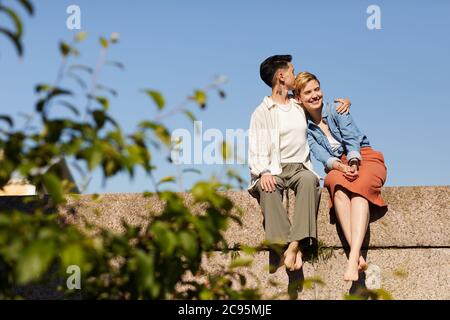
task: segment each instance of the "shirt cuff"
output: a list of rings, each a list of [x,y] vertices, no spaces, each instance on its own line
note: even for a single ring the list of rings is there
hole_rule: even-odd
[[[341,160],[335,157],[330,157],[326,162],[326,166],[328,170],[333,170],[333,165],[334,161],[338,161],[341,162]]]
[[[271,171],[268,169],[263,170],[260,174],[262,176],[266,174],[271,174]]]
[[[361,161],[362,160],[361,155],[358,151],[350,151],[347,155],[347,159],[349,160],[355,158]]]

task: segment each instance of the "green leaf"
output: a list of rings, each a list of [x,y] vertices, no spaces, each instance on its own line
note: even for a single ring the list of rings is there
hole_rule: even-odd
[[[178,244],[178,240],[176,236],[176,233],[174,232],[168,231],[170,232],[165,233],[165,239],[163,247],[163,249],[169,257],[170,256],[171,256],[176,248]]]
[[[176,182],[176,178],[173,176],[169,176],[162,178],[157,184],[158,186],[164,183],[172,182],[172,183]]]
[[[87,37],[87,32],[78,32],[75,36],[75,40],[76,42],[80,42],[84,41]]]
[[[49,267],[51,262],[54,258],[56,252],[53,243],[47,240],[45,241],[37,241],[32,243],[25,249],[23,253],[20,257],[15,268],[18,284],[25,284],[31,281],[39,279]]]
[[[0,115],[0,120],[1,120],[7,123],[11,129],[14,125],[14,123],[11,117],[6,115]]]
[[[352,294],[347,294],[345,295],[344,296],[344,300],[365,300],[365,298],[364,297]]]
[[[80,267],[85,266],[86,260],[86,255],[84,250],[82,246],[76,243],[68,243],[63,249],[61,252],[61,260],[64,267],[65,268],[69,267],[67,266],[75,265]]]
[[[146,89],[142,91],[144,91],[149,97],[151,97],[157,106],[158,108],[158,110],[162,110],[164,108],[165,104],[165,100],[163,96],[157,91]]]
[[[181,243],[184,250],[184,252],[188,258],[195,258],[198,253],[198,246],[196,237],[191,233],[186,231],[181,231],[178,235]]]
[[[106,49],[107,47],[108,49],[109,44],[108,40],[103,37],[101,37],[99,41],[102,47]]]
[[[3,11],[4,13],[10,17],[14,24],[16,29],[15,35],[19,38],[22,36],[23,30],[22,23],[20,19],[16,13],[11,9],[0,4],[0,12]]]
[[[108,61],[104,64],[114,66],[120,69],[120,70],[124,70],[125,68],[124,64],[120,62],[114,61]]]
[[[68,55],[72,54],[76,56],[77,56],[80,54],[78,50],[72,47],[68,44],[66,42],[62,41],[61,43],[60,41],[60,46],[59,46],[61,54],[65,57],[70,56]]]
[[[179,243],[177,238],[176,233],[170,230],[168,223],[162,221],[158,221],[153,223],[150,229],[154,240],[157,245],[164,251],[167,256],[171,256]]]
[[[101,128],[104,126],[106,119],[106,115],[104,111],[98,110],[96,110],[92,112],[92,114],[96,123],[97,127],[97,128]]]
[[[28,0],[18,0],[21,5],[25,8],[30,15],[33,15],[34,11],[34,9],[32,3]]]
[[[10,40],[14,45],[16,49],[17,53],[20,57],[23,55],[23,47],[20,41],[19,36],[18,38],[15,34],[8,30],[0,27],[0,34],[2,34],[3,33],[6,37],[10,39]]]
[[[66,42],[62,41],[61,43],[60,41],[60,51],[64,58],[65,57],[66,57],[71,53],[72,49]]]
[[[56,96],[63,95],[72,95],[72,92],[68,90],[60,88],[51,88],[51,91],[50,91],[48,96],[47,99],[50,99]]]
[[[233,207],[233,203],[227,198],[217,193],[216,190],[218,188],[219,184],[215,182],[210,182],[200,181],[193,186],[191,193],[196,203],[201,202],[207,202],[216,208],[219,208],[224,210],[228,210]]]
[[[193,98],[200,107],[202,109],[203,109],[207,106],[206,105],[207,96],[205,92],[201,90],[196,90],[194,93],[194,94]]]
[[[373,290],[369,290],[370,293],[372,293],[373,297],[377,299],[381,299],[380,298],[384,300],[391,300],[393,299],[391,294],[387,291],[383,289],[377,289]]]
[[[88,95],[88,98],[96,100],[98,103],[102,105],[104,111],[108,111],[109,109],[109,101],[106,97],[100,96],[96,96]]]
[[[214,295],[213,292],[209,291],[205,289],[201,291],[200,290],[199,296],[200,300],[212,300],[214,299]]]
[[[166,127],[160,124],[153,122],[148,121],[144,121],[139,124],[140,128],[153,130],[155,134],[166,146],[170,146],[171,142],[171,137],[169,132]]]
[[[99,90],[103,90],[109,93],[114,96],[117,96],[118,95],[117,91],[111,88],[101,85],[97,85],[97,89]]]
[[[41,100],[40,98],[36,104],[36,111],[40,113],[44,111],[45,105],[47,101],[47,99],[43,98]]]
[[[183,110],[183,113],[193,122],[197,121],[197,120],[195,116],[191,111],[187,110]]]
[[[160,290],[160,283],[157,282],[155,278],[155,266],[154,257],[150,254],[148,254],[141,250],[137,250],[134,256],[134,260],[136,265],[136,271],[137,277],[135,285],[142,291],[149,291],[153,298],[158,297]]]
[[[239,267],[248,267],[252,265],[253,259],[249,257],[238,257],[240,258],[233,259],[230,264],[228,268],[233,269]]]
[[[169,131],[163,126],[161,125],[157,127],[155,131],[156,136],[167,146],[169,146],[171,143],[171,137]]]
[[[236,171],[232,169],[228,169],[227,172],[227,176],[233,179],[236,179],[239,184],[245,184],[246,182]]]
[[[66,268],[71,265],[83,266],[85,263],[85,254],[83,248],[83,247],[78,244],[74,243],[69,243],[62,249],[61,254],[61,258],[63,266]]]
[[[94,71],[91,67],[83,65],[77,64],[78,65],[73,65],[68,69],[73,70],[81,70],[86,72],[90,74],[91,76],[94,72]]]
[[[240,247],[240,251],[241,250],[245,253],[249,255],[252,255],[257,253],[258,252],[257,248],[245,245],[241,245]]]
[[[221,150],[221,154],[223,158],[223,159],[227,160],[231,158],[232,156],[232,152],[231,148],[226,141],[222,142]]]
[[[87,159],[88,161],[88,168],[91,172],[92,171],[101,163],[103,157],[102,153],[99,149],[94,146],[94,147],[89,150]]]
[[[37,86],[36,84],[35,91],[36,93],[45,92],[47,92],[54,88],[50,85],[46,84],[38,84]]]
[[[226,97],[226,93],[222,90],[218,90],[219,97],[222,99],[225,99]]]
[[[67,76],[69,78],[71,78],[75,80],[80,86],[83,90],[87,90],[87,86],[84,80],[80,77],[73,73],[68,73]]]
[[[48,173],[43,176],[43,182],[46,189],[55,203],[55,204],[59,204],[64,202],[65,201],[63,193],[63,189],[62,184],[60,180],[57,176],[52,173]]]
[[[76,107],[72,104],[66,101],[59,101],[55,103],[65,107],[74,113],[74,115],[79,116],[80,114],[80,113]]]
[[[37,86],[36,90],[45,90],[43,89],[49,90],[46,92],[48,92],[46,97],[39,100],[38,101],[36,105],[36,111],[40,113],[43,112],[46,105],[48,101],[49,101],[56,96],[65,95],[72,95],[72,92],[65,89],[57,88],[51,87],[53,88],[48,89],[44,88],[38,88]]]

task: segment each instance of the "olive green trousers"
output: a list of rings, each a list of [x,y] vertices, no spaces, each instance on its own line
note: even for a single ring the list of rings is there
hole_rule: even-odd
[[[307,238],[317,238],[317,213],[319,205],[321,192],[318,177],[299,163],[282,163],[282,174],[275,176],[277,184],[276,191],[272,192],[263,191],[259,180],[257,183],[257,187],[259,198],[259,203],[262,209],[264,216],[264,225],[266,241],[272,244],[286,244],[293,241],[300,241]],[[295,193],[295,205],[294,212],[291,223],[283,203],[283,191],[287,188],[292,189]]]

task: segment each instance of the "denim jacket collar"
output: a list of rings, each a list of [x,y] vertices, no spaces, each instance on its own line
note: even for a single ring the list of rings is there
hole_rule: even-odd
[[[328,119],[327,121],[328,115],[327,108],[329,108],[329,107],[328,103],[323,103],[321,114],[322,119],[325,119],[325,121],[328,125]],[[307,118],[308,128],[311,124],[313,126],[317,126],[319,125],[315,124],[310,115],[307,112]]]

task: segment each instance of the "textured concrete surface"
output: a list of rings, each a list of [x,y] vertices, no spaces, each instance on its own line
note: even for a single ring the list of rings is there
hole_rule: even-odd
[[[381,276],[381,288],[388,290],[395,299],[450,299],[450,186],[433,186],[431,187],[388,187],[383,189],[383,195],[389,206],[388,212],[372,212],[371,222],[365,244],[368,249],[367,255],[369,263],[380,268]],[[82,225],[82,217],[95,225],[100,225],[119,232],[122,220],[135,224],[143,224],[162,211],[164,204],[156,196],[146,197],[140,194],[104,194],[97,197],[88,195],[70,196],[67,205],[58,209],[67,218],[67,222]],[[328,248],[329,257],[313,265],[306,263],[304,267],[304,278],[319,276],[327,285],[323,287],[317,285],[312,289],[305,288],[298,294],[298,299],[342,299],[344,293],[353,292],[356,286],[351,287],[342,280],[346,259],[342,249],[342,234],[337,232],[328,212],[328,194],[323,190],[318,219],[319,238]],[[257,202],[246,191],[226,193],[245,213],[242,217],[243,225],[231,224],[225,235],[230,247],[237,244],[258,245],[264,240],[261,210]],[[290,279],[299,279],[300,273],[287,275],[285,269],[281,267],[274,275],[268,272],[268,252],[262,252],[257,254],[250,272],[257,276],[254,282],[259,281],[265,288],[265,297],[270,298],[288,298],[286,289]],[[0,197],[0,207],[5,208],[27,208],[18,197]],[[230,259],[215,251],[212,261],[205,261],[205,267],[211,272]],[[186,204],[192,207],[194,212],[201,213],[202,207],[192,205],[192,195],[184,193]],[[289,212],[294,209],[294,198],[292,192],[289,197]],[[268,284],[274,281],[280,283],[276,288]],[[362,276],[359,284],[364,284],[366,280]],[[47,293],[41,298],[50,297]]]
[[[440,187],[389,187],[383,189],[383,195],[389,206],[386,213],[373,211],[366,245],[373,247],[381,247],[450,246],[450,186]],[[66,207],[61,209],[62,213],[68,215],[70,221],[74,222],[79,221],[80,214],[84,216],[92,223],[108,227],[119,231],[122,219],[130,223],[142,223],[149,220],[151,216],[163,210],[163,203],[155,197],[144,198],[141,194],[103,194],[96,201],[92,201],[91,196],[86,195],[71,199]],[[225,235],[231,248],[236,244],[259,245],[264,239],[264,233],[262,225],[262,213],[257,201],[246,192],[227,192],[227,195],[246,213],[242,216],[243,226],[232,223]],[[341,247],[342,243],[336,230],[336,226],[330,217],[328,210],[328,192],[323,190],[318,220],[319,239],[329,246]],[[294,197],[291,193],[289,207],[291,213],[294,207]],[[192,199],[189,194],[184,194],[187,203],[191,205]],[[201,212],[201,208],[197,206],[194,211]]]
[[[411,299],[415,300],[428,299],[450,299],[450,249],[374,249],[368,251],[367,262],[380,268],[380,279],[379,283],[377,277],[369,274],[368,287],[375,289],[382,288],[389,292],[393,299]],[[309,279],[315,277],[320,278],[325,284],[324,286],[317,284],[308,289],[305,285],[298,295],[297,299],[343,299],[345,294],[356,291],[358,285],[365,286],[367,276],[361,272],[359,283],[352,284],[343,281],[343,275],[346,264],[346,257],[343,249],[338,249],[325,259],[320,259],[318,263],[312,264],[308,262],[304,264],[302,273],[297,272],[288,274],[283,266],[272,275],[268,271],[269,254],[265,252],[256,254],[250,271],[258,277],[256,279],[248,273],[251,285],[259,284],[264,290],[266,298],[288,299],[288,283],[300,278]],[[209,259],[204,258],[204,264],[212,272],[222,265],[226,265],[231,260],[230,255],[216,253]],[[273,282],[278,283],[275,287]]]

